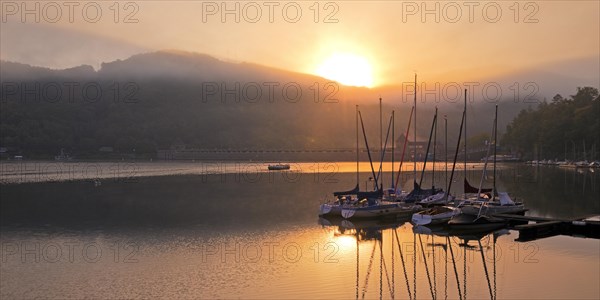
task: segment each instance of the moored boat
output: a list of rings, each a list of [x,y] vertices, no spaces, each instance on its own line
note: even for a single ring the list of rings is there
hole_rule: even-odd
[[[382,195],[382,191],[363,192],[359,191],[358,184],[353,190],[338,192],[334,192],[333,194],[336,198],[336,200],[332,202],[324,203],[320,205],[319,216],[324,217],[341,217],[343,208],[350,208],[368,205],[369,203],[373,205],[377,203],[378,199],[381,199]]]
[[[498,192],[499,201],[475,201],[468,205],[461,207],[461,211],[465,214],[476,215],[480,214],[480,213],[488,215],[501,214],[515,214],[520,213],[525,211],[524,203],[519,202],[515,203],[509,196],[507,192]]]
[[[341,213],[343,205],[337,204],[336,204],[325,203],[320,205],[319,212],[319,216],[322,217],[337,217],[341,216]]]
[[[490,216],[486,215],[473,215],[461,213],[451,218],[448,222],[448,224],[452,230],[471,231],[492,230],[501,228],[506,225],[506,221],[503,219]]]
[[[324,216],[329,217],[333,216],[337,217],[341,217],[341,213],[342,207],[348,206],[352,206],[356,204],[358,199],[356,196],[359,192],[359,188],[358,183],[355,188],[351,190],[338,192],[334,192],[333,194],[336,199],[335,201],[321,204],[319,208],[319,216]]]
[[[452,206],[436,206],[413,214],[411,219],[411,223],[415,225],[428,225],[443,224],[448,222],[452,217],[457,215],[461,213],[460,209]]]
[[[280,163],[276,164],[268,165],[268,170],[288,170],[290,169],[290,165],[288,164],[283,164]]]
[[[433,195],[427,197],[423,199],[418,203],[426,206],[430,205],[443,204],[450,202],[452,202],[454,198],[452,195],[446,195],[446,193],[442,191],[439,192]]]
[[[525,211],[525,208],[522,202],[515,203],[506,192],[497,192],[496,181],[497,131],[497,119],[498,107],[496,104],[494,124],[492,134],[493,132],[494,141],[489,145],[494,147],[493,157],[493,186],[491,190],[485,190],[481,188],[486,172],[487,160],[484,166],[483,172],[479,189],[477,191],[477,199],[468,205],[463,206],[461,210],[463,214],[476,215],[513,214],[521,213]],[[465,193],[468,189],[475,190],[475,188],[471,187],[465,179]]]
[[[473,203],[461,208],[461,213],[453,217],[448,221],[448,225],[455,230],[473,231],[474,230],[490,230],[502,228],[507,224],[506,220],[492,216],[494,209],[500,213],[503,209],[505,213],[510,209],[517,209],[524,210],[522,203],[518,205],[511,200],[507,193],[498,193],[500,201],[481,201],[480,198],[482,189],[483,177],[485,176],[486,166],[484,166],[481,182],[478,191],[478,199]],[[497,119],[498,106],[496,105],[493,131],[494,141],[493,139],[494,153],[494,172],[493,176],[494,180],[492,189],[489,198],[493,200],[496,194],[496,166],[497,130]]]
[[[420,203],[425,199],[432,196],[440,193],[444,193],[442,189],[433,187],[430,189],[422,189],[420,185],[415,181],[413,190],[404,197],[403,201],[409,203]]]
[[[415,212],[423,208],[419,205],[403,203],[382,201],[374,204],[362,206],[343,208],[341,212],[342,216],[347,219],[373,218],[388,217],[396,217],[409,216]]]

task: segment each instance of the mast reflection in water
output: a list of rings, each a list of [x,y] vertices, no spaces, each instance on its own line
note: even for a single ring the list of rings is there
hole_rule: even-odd
[[[320,218],[318,223],[332,231],[336,241],[353,238],[355,245],[356,265],[355,299],[372,298],[377,291],[379,298],[389,298],[414,299],[421,297],[440,299],[454,298],[466,299],[469,291],[468,281],[474,274],[478,276],[483,275],[488,291],[484,298],[497,299],[497,242],[499,237],[511,234],[507,229],[465,233],[447,230],[443,227],[431,228],[423,226],[412,227],[412,232],[405,230],[413,225],[400,221],[381,221],[377,220],[361,221],[351,221],[340,219],[326,219]],[[483,297],[479,279],[475,279],[478,286],[474,288],[475,298]],[[345,247],[350,247],[350,242],[344,242]],[[481,266],[481,270],[473,269]]]

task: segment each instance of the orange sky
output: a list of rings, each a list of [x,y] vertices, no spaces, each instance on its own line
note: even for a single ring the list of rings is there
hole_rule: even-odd
[[[348,53],[365,58],[372,66],[374,85],[395,84],[415,71],[430,79],[468,80],[470,76],[490,76],[520,69],[573,59],[594,57],[597,61],[600,54],[600,5],[598,1],[561,1],[517,2],[512,1],[482,2],[438,2],[382,1],[378,2],[348,1],[326,2],[301,1],[273,2],[142,1],[114,6],[114,2],[97,2],[101,12],[96,19],[96,7],[88,6],[84,14],[85,1],[73,7],[73,22],[69,22],[69,8],[62,2],[57,2],[63,15],[54,23],[57,7],[41,2],[38,11],[39,22],[35,22],[35,14],[21,16],[21,8],[2,2],[1,59],[61,68],[87,63],[98,67],[100,62],[126,58],[135,53],[166,49],[178,49],[210,54],[226,60],[251,62],[306,73],[314,73],[327,57],[337,53]],[[35,4],[28,4],[30,9],[36,10]],[[425,9],[431,10],[430,14],[422,14]]]

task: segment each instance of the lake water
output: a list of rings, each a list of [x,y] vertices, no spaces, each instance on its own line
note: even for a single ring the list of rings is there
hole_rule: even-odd
[[[1,235],[0,297],[4,299],[29,298],[376,298],[549,299],[600,299],[600,240],[566,236],[558,236],[527,242],[516,242],[519,232],[506,230],[462,236],[425,233],[404,220],[392,222],[354,222],[318,219],[318,207],[333,191],[350,189],[356,184],[355,163],[313,163],[293,164],[290,172],[265,172],[265,163],[204,162],[184,163],[42,163],[26,165],[4,162],[1,171],[0,209]],[[501,166],[497,175],[499,188],[526,203],[530,215],[567,218],[600,213],[600,177],[597,170],[577,170],[507,164]],[[467,175],[473,185],[479,185],[481,164],[469,164]],[[400,180],[404,188],[410,187],[414,176],[412,165],[406,164]],[[361,164],[360,186],[371,185],[369,164]],[[452,189],[456,194],[462,191],[462,170],[457,170]],[[435,186],[445,186],[445,173],[435,172]],[[426,170],[422,186],[431,186],[432,171]],[[390,166],[385,166],[384,185],[390,185]],[[444,170],[444,164],[437,163],[436,170]]]

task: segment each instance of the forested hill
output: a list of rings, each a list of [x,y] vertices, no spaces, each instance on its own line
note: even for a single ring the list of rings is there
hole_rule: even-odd
[[[537,108],[522,110],[518,115],[507,127],[502,143],[523,154],[524,158],[531,159],[586,160],[597,160],[600,144],[600,99],[598,89],[590,87],[577,88],[576,94],[566,98],[558,94],[549,102],[543,102]]]
[[[396,135],[405,131],[412,102],[401,98],[402,88],[392,87],[371,89],[344,86],[319,77],[246,63],[225,62],[206,55],[182,52],[163,51],[136,55],[126,59],[103,64],[98,71],[88,65],[62,70],[55,70],[4,61],[0,62],[1,103],[0,118],[0,147],[31,157],[53,157],[63,149],[72,156],[83,157],[97,153],[100,148],[113,148],[115,152],[155,154],[157,149],[163,149],[182,144],[188,148],[219,149],[294,149],[353,148],[355,143],[355,106],[359,104],[371,144],[379,144],[379,97],[383,97],[384,125],[392,109],[396,111]],[[419,101],[417,125],[419,140],[427,140],[435,106],[440,108],[440,119],[446,114],[448,121],[448,140],[455,146],[462,109],[462,101],[442,103]],[[492,122],[494,105],[475,98],[469,106],[469,137],[488,132]],[[499,128],[504,128],[521,109],[532,104],[508,100],[502,101]]]
[[[111,147],[118,152],[155,153],[157,149],[178,145],[203,148],[269,148],[330,147],[346,144],[344,133],[353,134],[354,107],[341,104],[339,87],[336,93],[337,103],[326,98],[335,89],[326,86],[328,81],[321,78],[248,64],[223,62],[208,56],[182,53],[158,52],[133,56],[127,60],[104,63],[99,71],[87,66],[64,70],[53,70],[3,61],[0,69],[2,82],[2,102],[0,131],[2,147],[16,149],[29,156],[54,156],[64,149],[75,156],[84,156],[103,147]],[[353,122],[339,122],[347,118]]]

